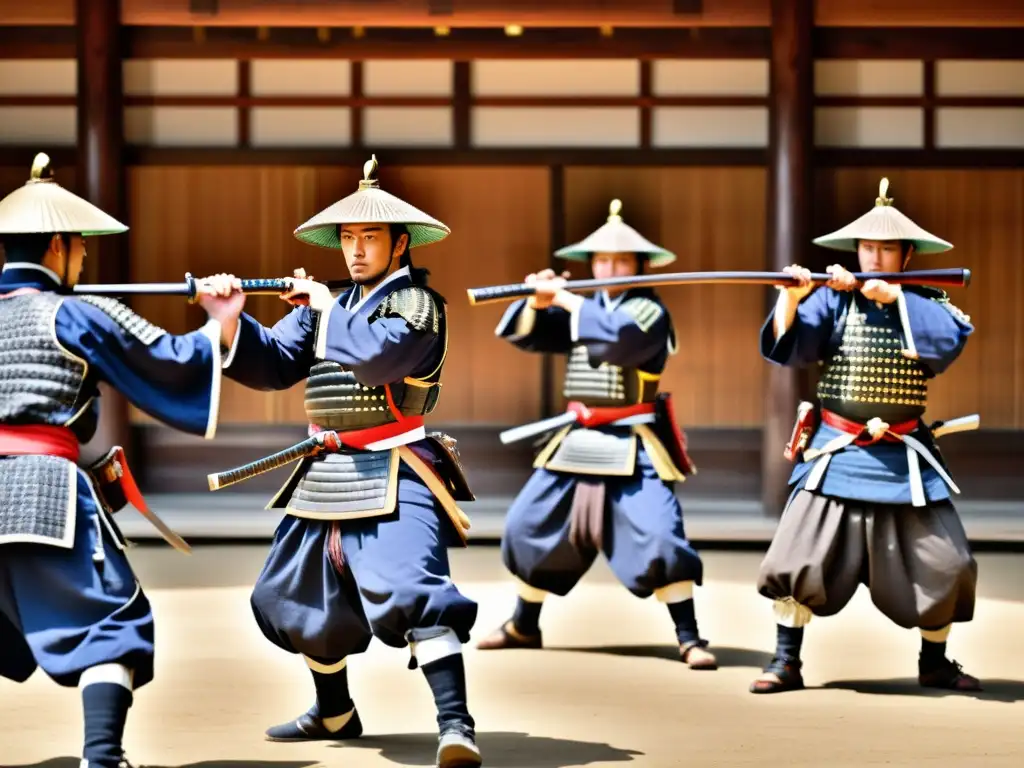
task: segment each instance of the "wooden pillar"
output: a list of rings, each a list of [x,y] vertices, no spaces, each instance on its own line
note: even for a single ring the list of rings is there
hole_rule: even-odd
[[[565,170],[564,165],[551,165],[549,169],[549,243],[548,248],[549,258],[548,267],[559,274],[565,269],[564,263],[554,253],[565,245],[566,211]],[[561,404],[559,394],[555,387],[557,365],[564,364],[563,357],[545,353],[542,360],[541,379],[541,419],[548,418],[556,415]]]
[[[77,54],[77,100],[78,190],[81,195],[118,220],[127,223],[125,170],[123,163],[123,110],[121,16],[121,0],[76,0]],[[127,233],[94,238],[87,244],[89,277],[102,282],[126,282],[131,279]],[[129,435],[128,407],[125,398],[104,387],[99,428],[94,442],[98,451],[117,443],[126,446]]]
[[[769,141],[768,238],[767,268],[778,270],[792,263],[807,264],[811,234],[813,187],[813,0],[772,0],[770,80],[771,94]],[[765,396],[765,419],[762,448],[762,501],[766,516],[779,516],[788,494],[788,477],[793,467],[781,454],[791,432],[799,394],[798,371],[771,365],[768,369]],[[774,305],[777,294],[772,289],[769,304]]]

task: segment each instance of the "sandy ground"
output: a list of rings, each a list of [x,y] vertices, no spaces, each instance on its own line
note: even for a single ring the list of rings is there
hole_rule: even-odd
[[[757,553],[706,552],[706,585],[696,596],[699,619],[723,666],[718,672],[692,672],[675,660],[672,628],[663,606],[631,597],[600,564],[569,598],[550,600],[542,620],[548,651],[467,652],[471,704],[487,766],[529,768],[640,766],[773,766],[856,767],[876,765],[1024,766],[1018,702],[1024,694],[1024,638],[1024,555],[980,554],[981,592],[974,623],[953,630],[950,653],[987,684],[982,695],[955,695],[920,691],[915,683],[918,636],[892,626],[874,610],[864,589],[841,616],[812,622],[805,644],[806,691],[767,697],[746,693],[775,640],[769,604],[752,587],[760,557]],[[189,560],[162,547],[139,547],[132,556],[157,612],[157,679],[139,693],[128,724],[126,747],[135,764],[173,768],[359,768],[432,765],[436,739],[432,699],[420,672],[407,670],[408,652],[374,643],[364,656],[350,661],[350,681],[367,732],[362,740],[344,745],[270,743],[263,740],[264,728],[302,713],[312,703],[312,687],[301,661],[273,647],[257,632],[248,607],[249,587],[260,569],[264,546],[201,546]],[[78,691],[60,689],[39,672],[21,687],[0,680],[0,766],[77,768],[81,736]],[[511,610],[514,592],[500,565],[496,547],[453,552],[454,578],[480,605],[477,638],[499,624]]]

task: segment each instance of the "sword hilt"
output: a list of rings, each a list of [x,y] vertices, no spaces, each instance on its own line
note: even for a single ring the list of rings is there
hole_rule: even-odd
[[[336,432],[329,431],[319,433],[293,446],[271,455],[231,470],[208,475],[208,485],[212,492],[287,465],[297,460],[316,455],[326,450],[332,452],[340,450],[341,442]]]
[[[247,278],[240,280],[242,293],[249,295],[278,295],[291,290],[294,284],[294,278]],[[185,273],[185,280],[187,291],[188,303],[195,303],[198,298],[198,282],[191,273]],[[331,291],[347,288],[352,284],[350,280],[327,280],[325,284]]]

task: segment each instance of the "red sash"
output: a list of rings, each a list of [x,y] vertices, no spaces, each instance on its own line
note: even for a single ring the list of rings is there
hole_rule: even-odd
[[[918,428],[920,423],[918,419],[892,424],[887,427],[887,432],[893,434],[884,434],[879,438],[874,438],[869,435],[857,439],[853,442],[861,447],[873,444],[880,441],[893,442],[900,442],[898,438],[892,435],[905,435],[910,434]],[[867,426],[859,422],[847,419],[827,409],[822,409],[821,416],[824,423],[847,434],[860,435],[867,432]]]
[[[80,446],[77,438],[68,427],[44,425],[0,425],[0,455],[10,456],[17,455],[34,455],[57,456],[77,463],[80,453]]]

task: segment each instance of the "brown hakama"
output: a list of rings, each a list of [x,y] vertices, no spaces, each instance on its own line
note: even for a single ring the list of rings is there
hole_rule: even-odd
[[[787,505],[760,570],[757,587],[761,595],[775,599],[792,598],[819,616],[835,615],[851,600],[859,584],[866,584],[876,607],[899,626],[907,628],[939,629],[953,622],[968,622],[973,616],[978,568],[959,517],[948,499],[925,507],[839,499],[800,489]]]

